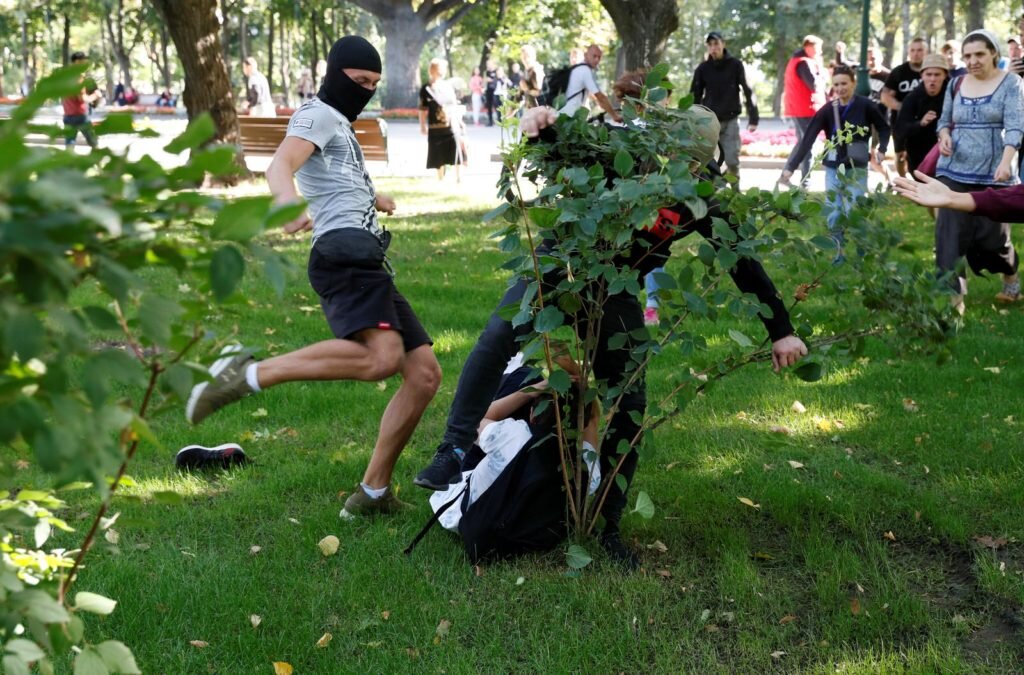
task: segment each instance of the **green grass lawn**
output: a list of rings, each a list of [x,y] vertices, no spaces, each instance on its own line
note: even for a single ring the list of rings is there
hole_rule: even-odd
[[[190,429],[179,408],[152,423],[165,448],[144,447],[129,472],[138,484],[116,497],[118,547],[97,546],[76,586],[120,601],[110,617],[88,619],[90,637],[121,639],[133,649],[144,673],[272,673],[272,661],[289,662],[297,673],[377,672],[1020,672],[1024,558],[1022,526],[1022,308],[993,306],[998,279],[972,279],[966,326],[955,347],[956,359],[945,365],[872,342],[865,357],[813,384],[775,376],[765,363],[738,372],[656,433],[656,451],[642,462],[632,491],[646,490],[657,507],[653,520],[627,516],[623,531],[643,557],[644,572],[626,576],[587,542],[596,562],[572,578],[562,552],[471,568],[456,538],[437,528],[409,558],[400,552],[429,516],[426,493],[410,483],[440,438],[461,365],[507,282],[481,214],[492,206],[491,191],[438,186],[433,180],[383,179],[377,187],[396,196],[401,211],[390,220],[396,281],[433,335],[445,382],[397,467],[396,488],[416,509],[390,519],[346,523],[337,512],[362,475],[382,412],[398,381],[380,383],[294,383],[254,396]],[[281,299],[256,274],[247,275],[242,292],[249,303],[224,306],[210,322],[217,332],[274,355],[330,336],[304,272],[307,242],[273,235],[267,240],[288,253],[296,268]],[[251,468],[206,476],[178,475],[172,454],[184,444],[239,441],[256,462]],[[900,206],[887,212],[930,256],[931,227],[923,210]],[[649,370],[650,399],[668,392],[667,378],[683,361],[669,349]],[[840,290],[830,285],[807,306],[819,325],[826,328]],[[82,531],[95,500],[83,492],[69,493],[71,521]],[[185,495],[184,505],[160,505],[150,495],[170,488]],[[330,533],[342,540],[338,555],[322,557],[316,543]],[[773,275],[786,297],[802,279]],[[985,536],[1009,541],[995,550],[974,540]],[[42,479],[29,467],[16,476],[25,483]],[[730,325],[707,325],[704,334],[725,335]],[[75,546],[81,533],[56,539],[56,545]],[[696,241],[676,245],[680,256]]]

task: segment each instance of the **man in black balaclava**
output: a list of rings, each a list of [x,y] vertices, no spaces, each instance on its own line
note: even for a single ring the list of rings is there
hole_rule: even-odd
[[[195,424],[222,407],[265,388],[286,382],[316,380],[357,380],[377,382],[399,372],[404,379],[383,414],[375,447],[359,488],[348,499],[340,515],[345,518],[393,513],[404,506],[389,488],[396,461],[440,384],[441,370],[431,348],[432,342],[409,304],[398,291],[384,261],[391,234],[378,224],[377,210],[391,214],[396,207],[392,198],[376,193],[353,130],[353,123],[372,97],[381,77],[381,59],[376,49],[362,37],[348,35],[333,44],[324,81],[316,96],[297,110],[265,176],[278,205],[298,203],[295,180],[308,203],[308,211],[283,227],[290,234],[312,229],[312,246],[308,266],[309,281],[318,294],[327,322],[336,337],[258,363],[248,351],[224,357],[211,368],[212,381],[194,387],[185,416]]]

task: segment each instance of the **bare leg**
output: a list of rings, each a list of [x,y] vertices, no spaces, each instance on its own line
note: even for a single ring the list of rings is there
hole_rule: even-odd
[[[394,466],[417,425],[425,409],[437,392],[441,381],[441,370],[430,345],[423,345],[406,354],[401,368],[402,384],[389,403],[381,419],[379,435],[362,482],[372,488],[383,488],[390,484]]]
[[[402,368],[403,350],[401,334],[391,330],[367,329],[357,334],[355,339],[335,339],[319,342],[283,355],[260,361],[257,371],[260,387],[265,388],[292,381],[338,380],[378,381],[391,376]]]

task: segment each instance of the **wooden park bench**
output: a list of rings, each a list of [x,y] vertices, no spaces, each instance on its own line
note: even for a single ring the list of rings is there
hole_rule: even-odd
[[[286,117],[265,118],[245,116],[239,116],[240,138],[243,152],[248,155],[273,155],[277,148],[284,139],[290,118]],[[353,126],[357,140],[367,161],[389,161],[387,143],[387,123],[380,119],[357,119]]]

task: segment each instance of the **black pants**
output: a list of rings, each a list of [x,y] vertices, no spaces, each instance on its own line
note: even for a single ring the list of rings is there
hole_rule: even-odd
[[[500,111],[498,111],[499,99],[495,94],[495,89],[487,88],[484,93],[485,105],[488,117],[488,126],[493,126],[495,112],[497,111],[498,121],[501,122]]]
[[[444,440],[463,449],[470,448],[476,437],[478,426],[497,391],[506,363],[520,349],[517,339],[529,331],[529,324],[516,328],[495,311],[463,367],[448,418]],[[593,369],[597,379],[606,381],[609,387],[624,386],[632,374],[630,352],[636,342],[631,338],[620,349],[610,349],[607,342],[618,333],[630,333],[644,328],[642,308],[636,296],[624,292],[610,297],[603,308]],[[632,441],[640,428],[630,414],[636,412],[642,416],[646,408],[645,380],[642,373],[630,390],[623,395],[619,408],[610,421],[610,429],[600,450],[602,475],[609,476],[621,457],[615,452],[621,440]],[[636,469],[639,454],[634,450],[629,450],[619,472],[626,480],[626,491],[613,481],[602,511],[607,531],[617,528],[626,504],[626,492]],[[498,306],[520,303],[528,283],[520,279],[509,288]],[[557,278],[548,278],[544,280],[550,289],[557,282]],[[585,336],[587,329],[586,324],[581,324],[580,330]]]

